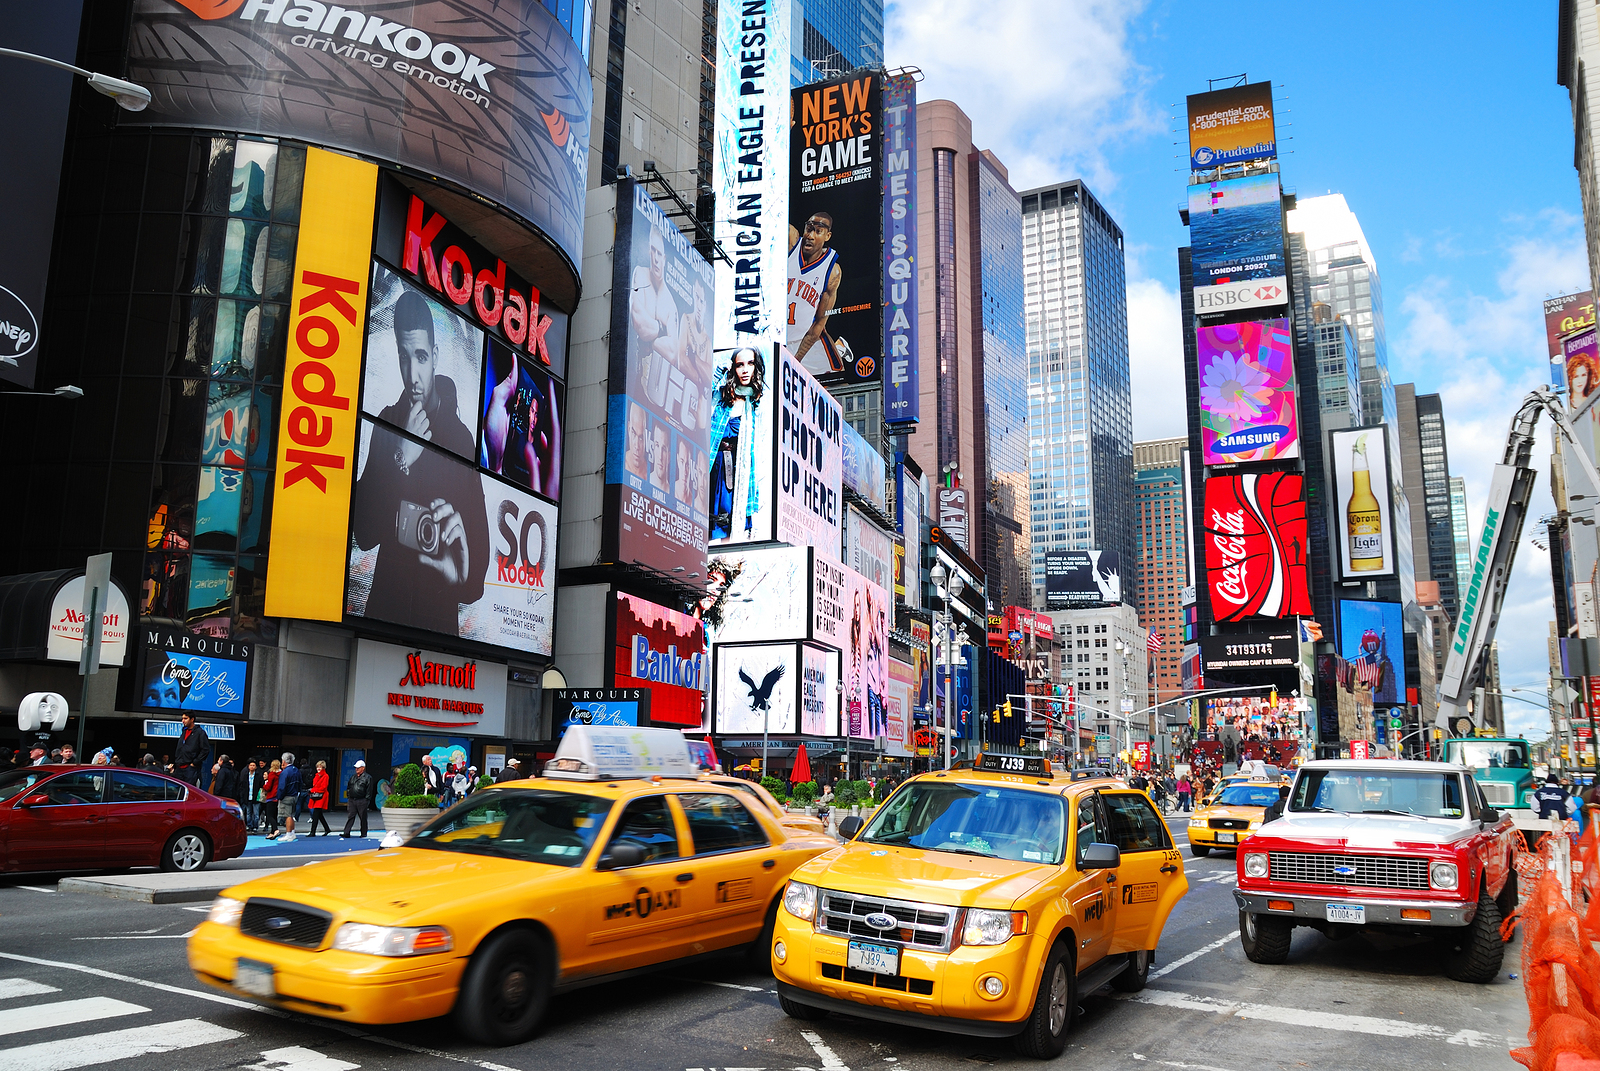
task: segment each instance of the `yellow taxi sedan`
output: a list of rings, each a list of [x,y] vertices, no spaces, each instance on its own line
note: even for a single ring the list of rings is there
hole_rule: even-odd
[[[815,816],[791,813],[763,785],[725,774],[701,774],[702,780],[732,788],[758,801],[785,829],[795,833],[821,835],[826,834],[826,827],[822,820]]]
[[[1245,781],[1227,785],[1208,803],[1197,810],[1188,822],[1187,833],[1191,855],[1202,858],[1219,849],[1234,850],[1239,842],[1260,827],[1266,809],[1279,801],[1282,781]]]
[[[484,1044],[515,1044],[535,1034],[551,993],[674,961],[742,947],[765,964],[778,899],[792,870],[836,844],[831,838],[794,835],[737,791],[700,780],[679,732],[581,725],[570,729],[543,777],[507,783],[471,795],[426,824],[403,846],[302,867],[226,889],[188,941],[188,964],[200,982],[289,1010],[364,1024],[399,1023],[451,1014],[462,1033]]]

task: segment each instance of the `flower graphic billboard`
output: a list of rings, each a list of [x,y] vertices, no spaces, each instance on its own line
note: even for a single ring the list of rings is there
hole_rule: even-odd
[[[1287,318],[1196,328],[1204,464],[1213,465],[1296,458],[1300,455],[1296,404],[1296,387],[1292,338]]]

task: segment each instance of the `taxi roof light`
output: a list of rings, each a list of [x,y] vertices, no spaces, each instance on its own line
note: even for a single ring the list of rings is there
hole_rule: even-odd
[[[544,768],[544,776],[559,779],[597,781],[633,778],[683,777],[696,778],[699,772],[681,732],[672,729],[593,725],[573,725],[568,727],[554,757]]]

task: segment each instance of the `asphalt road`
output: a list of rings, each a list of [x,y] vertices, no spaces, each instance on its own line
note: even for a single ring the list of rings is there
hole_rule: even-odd
[[[0,880],[0,1071],[47,1071],[107,1067],[130,1071],[248,1068],[254,1071],[337,1071],[466,1067],[588,1071],[626,1066],[632,1069],[968,1069],[975,1065],[1033,1067],[1003,1043],[835,1017],[806,1025],[787,1019],[778,1007],[771,981],[730,959],[580,991],[554,1000],[543,1035],[523,1046],[495,1050],[464,1044],[444,1020],[368,1030],[265,1009],[202,988],[184,967],[183,936],[202,918],[203,905],[148,905],[57,893],[53,876]],[[1508,1048],[1526,1043],[1527,1017],[1513,942],[1499,980],[1481,987],[1449,981],[1427,945],[1358,938],[1335,944],[1313,931],[1297,929],[1289,964],[1272,967],[1249,964],[1239,947],[1231,854],[1195,860],[1186,856],[1190,888],[1164,932],[1150,986],[1132,997],[1105,991],[1080,997],[1081,1017],[1062,1065],[1204,1071],[1258,1071],[1263,1068],[1367,1069],[1384,1067],[1509,1068]]]

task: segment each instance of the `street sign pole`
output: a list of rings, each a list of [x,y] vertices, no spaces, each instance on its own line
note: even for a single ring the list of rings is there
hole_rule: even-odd
[[[79,670],[82,682],[76,745],[77,758],[82,762],[87,718],[87,703],[90,679],[99,670],[103,631],[101,617],[109,605],[110,572],[112,559],[110,552],[89,557],[86,562],[84,587],[83,632]]]

